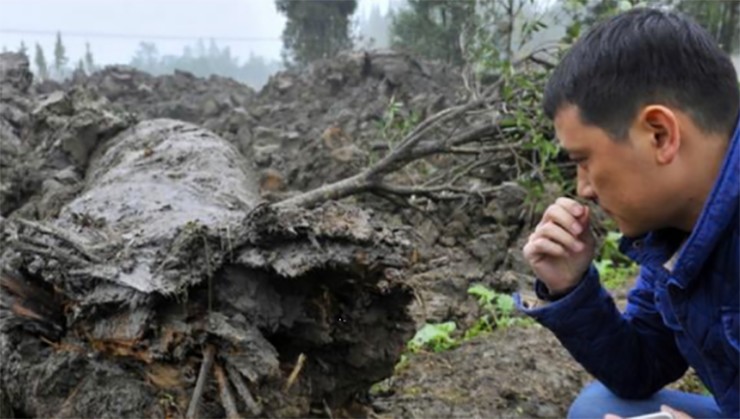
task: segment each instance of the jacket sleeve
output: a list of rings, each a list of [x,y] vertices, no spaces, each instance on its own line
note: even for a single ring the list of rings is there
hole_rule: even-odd
[[[666,327],[654,303],[654,286],[647,278],[653,278],[642,268],[635,287],[629,293],[627,306],[623,315],[619,312],[612,298],[601,285],[596,268],[592,265],[577,287],[564,297],[542,307],[528,309],[523,306],[520,295],[514,295],[518,308],[552,331],[574,358],[591,374],[620,398],[645,398],[681,377],[688,367],[675,342],[673,330]]]

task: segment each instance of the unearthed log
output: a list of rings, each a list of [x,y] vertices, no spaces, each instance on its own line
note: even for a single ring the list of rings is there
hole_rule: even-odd
[[[215,348],[214,362],[227,370],[216,377],[229,380],[241,397],[225,412],[212,381],[201,383],[204,390],[199,416],[233,415],[235,409],[265,416],[307,416],[312,407],[340,407],[367,390],[371,384],[389,375],[414,327],[406,311],[412,294],[400,279],[410,251],[404,237],[376,223],[359,209],[331,203],[310,210],[267,206],[258,202],[255,177],[234,147],[213,134],[190,124],[169,120],[153,120],[140,123],[95,148],[81,193],[61,208],[58,217],[37,223],[13,218],[0,222],[1,263],[9,272],[0,283],[7,292],[0,306],[0,357],[9,361],[0,365],[1,390],[5,390],[16,413],[25,416],[87,417],[134,417],[195,414],[187,405],[193,390],[203,347]],[[300,353],[307,360],[293,380],[288,378]],[[208,350],[202,363],[208,371]]]

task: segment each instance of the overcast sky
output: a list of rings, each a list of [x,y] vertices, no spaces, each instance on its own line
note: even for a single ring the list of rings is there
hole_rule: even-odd
[[[85,42],[89,42],[97,64],[128,63],[141,41],[155,42],[161,54],[181,54],[185,45],[194,45],[198,38],[215,38],[219,46],[230,46],[233,54],[246,60],[251,52],[269,59],[279,59],[281,46],[280,38],[285,22],[284,17],[276,12],[274,0],[0,0],[0,47],[16,50],[23,39],[33,55],[33,45],[38,42],[43,47],[48,60],[51,55],[56,31],[60,30],[72,64],[84,55]],[[359,0],[358,11],[367,13],[373,4],[378,4],[384,11],[391,0]]]

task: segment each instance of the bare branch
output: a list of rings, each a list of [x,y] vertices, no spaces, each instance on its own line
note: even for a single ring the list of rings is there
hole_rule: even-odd
[[[231,365],[227,363],[226,368],[227,375],[236,389],[237,392],[240,396],[249,410],[251,414],[258,417],[262,414],[262,409],[255,400],[238,371]]]
[[[293,206],[298,207],[309,207],[321,202],[329,200],[336,200],[358,193],[366,191],[371,186],[368,180],[367,169],[359,174],[315,189],[275,203],[274,206],[284,208]]]
[[[471,154],[478,155],[488,153],[498,152],[503,151],[508,151],[515,152],[515,149],[522,146],[524,142],[523,141],[519,141],[514,143],[507,143],[500,145],[495,146],[479,147],[470,148],[462,147],[450,147],[445,151],[452,154]]]
[[[282,391],[287,392],[292,387],[297,380],[299,375],[303,368],[307,358],[305,354],[300,353],[298,357],[295,365],[286,382]]]
[[[234,397],[229,387],[229,383],[223,368],[218,362],[214,367],[214,372],[218,385],[222,405],[226,413],[226,419],[236,419],[240,418]]]
[[[472,194],[482,196],[486,196],[497,192],[501,189],[498,186],[481,189],[458,187],[450,185],[445,185],[433,187],[413,187],[385,184],[375,184],[372,190],[374,192],[382,192],[405,196],[425,196],[439,200],[455,200],[463,197],[467,197]]]
[[[216,351],[214,345],[208,344],[203,354],[203,359],[195,388],[186,413],[186,419],[193,419],[197,417],[200,403],[210,371],[212,367]]]

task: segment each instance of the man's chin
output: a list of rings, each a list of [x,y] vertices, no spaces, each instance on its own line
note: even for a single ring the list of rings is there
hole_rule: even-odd
[[[637,238],[642,236],[649,232],[649,230],[632,225],[624,222],[616,218],[612,217],[617,225],[619,231],[624,237],[631,238]]]

